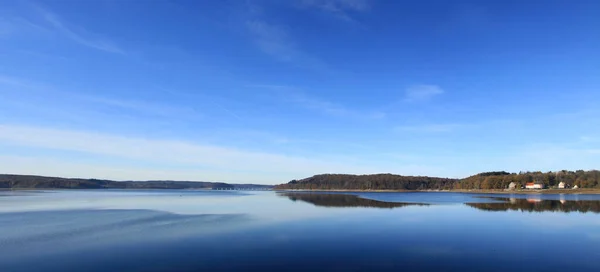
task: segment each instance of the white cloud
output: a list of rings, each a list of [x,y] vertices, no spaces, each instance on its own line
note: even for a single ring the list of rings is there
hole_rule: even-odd
[[[261,20],[250,20],[246,22],[246,26],[254,41],[257,47],[266,54],[269,55],[279,61],[291,63],[298,66],[311,69],[319,72],[330,73],[332,72],[323,61],[299,49],[288,32],[286,28],[280,25],[271,24]]]
[[[252,35],[254,35],[257,46],[264,52],[282,61],[291,61],[293,56],[297,54],[296,50],[289,38],[286,32],[282,27],[266,23],[266,22],[258,20],[254,20],[246,22],[246,25]]]
[[[107,39],[98,37],[91,33],[80,27],[76,31],[72,28],[67,26],[67,24],[60,19],[59,16],[46,9],[43,8],[35,4],[34,7],[46,22],[50,24],[53,29],[71,40],[84,46],[103,51],[112,53],[125,54],[125,51],[113,42]]]
[[[582,142],[587,143],[591,143],[600,142],[600,138],[599,137],[587,136],[582,136],[578,139]]]
[[[14,33],[14,29],[11,23],[10,23],[6,20],[2,18],[0,18],[0,37],[8,36],[10,34]]]
[[[103,108],[110,107],[119,108],[130,111],[155,116],[176,117],[180,118],[185,117],[199,117],[203,115],[192,107],[186,106],[171,106],[161,103],[152,102],[137,100],[127,100],[96,96],[82,95],[70,94],[66,93],[62,96],[69,96],[83,103],[87,102],[93,104],[100,104]]]
[[[329,115],[343,117],[349,117],[359,119],[379,119],[383,118],[387,115],[382,112],[366,112],[351,110],[341,105],[331,102],[319,99],[315,97],[311,97],[300,93],[295,93],[291,98],[292,101],[297,104],[309,109],[315,110]]]
[[[40,87],[35,84],[30,83],[17,78],[12,77],[3,75],[0,75],[0,84],[12,86],[29,88]],[[3,88],[3,90],[7,90],[5,89]]]
[[[414,101],[425,101],[430,99],[436,96],[444,93],[444,90],[438,86],[434,85],[413,85],[405,90],[405,100],[413,102]]]
[[[258,84],[252,84],[247,86],[250,87],[265,89],[273,91],[279,95],[281,99],[307,109],[333,116],[344,117],[349,117],[359,119],[380,119],[386,116],[385,112],[375,111],[360,111],[354,110],[337,103],[325,100],[315,96],[310,95],[302,91],[298,88],[286,85]]]
[[[249,151],[219,146],[180,141],[156,139],[149,139],[138,137],[127,137],[81,131],[63,130],[35,127],[8,125],[0,125],[0,143],[11,145],[32,148],[80,152],[90,155],[106,156],[133,161],[146,162],[202,169],[197,171],[188,171],[187,179],[202,180],[213,179],[227,181],[245,181],[279,183],[296,178],[301,178],[319,173],[374,173],[373,168],[357,165],[336,157],[337,162],[331,162],[333,158],[309,158],[254,151]],[[183,178],[179,170],[167,169],[125,169],[112,166],[113,178],[127,179],[148,178],[144,171],[152,170],[148,173],[158,172],[163,173],[157,176],[166,178],[170,175]],[[100,165],[90,164],[83,168],[90,169],[98,169],[88,174],[88,176],[104,175],[100,170],[104,168]],[[57,161],[63,161],[65,166],[61,169],[51,170],[60,173],[68,173],[69,169],[65,167],[71,162],[66,158],[53,158]],[[25,162],[21,170],[31,169],[33,171],[42,165]],[[0,164],[0,172],[12,172],[11,164]],[[247,178],[242,178],[239,173],[248,173]]]
[[[396,131],[401,132],[434,133],[451,132],[456,130],[462,128],[466,127],[466,125],[460,124],[424,124],[426,125],[403,126],[399,126],[395,128]]]
[[[0,74],[0,86],[7,86],[7,88],[0,88],[0,92],[8,91],[21,94],[12,98],[10,102],[19,103],[25,106],[37,109],[46,108],[50,109],[54,111],[68,110],[71,115],[84,112],[95,111],[93,110],[104,112],[108,109],[113,108],[119,108],[128,112],[137,113],[154,116],[158,116],[184,118],[196,118],[202,116],[194,107],[185,105],[171,106],[164,103],[152,101],[125,99],[121,99],[117,97],[111,97],[85,94],[74,92],[57,90],[55,86],[47,85],[47,84]],[[32,103],[32,96],[41,100],[46,99],[43,106]],[[55,97],[59,97],[62,99],[54,100]]]
[[[327,13],[331,14],[337,18],[349,22],[356,22],[356,20],[351,16],[351,12],[364,12],[370,9],[369,1],[365,0],[303,0],[299,2],[299,7],[304,8],[312,8],[320,10]]]
[[[312,109],[331,115],[340,116],[344,116],[350,114],[349,110],[342,106],[328,101],[326,101],[297,92],[290,95],[289,100],[290,100],[297,104],[307,108]]]
[[[588,147],[578,148],[572,148],[565,144],[543,144],[540,143],[527,145],[520,150],[514,150],[515,155],[506,156],[499,164],[509,166],[504,168],[512,171],[527,170],[554,171],[564,169],[571,169],[573,170],[582,169],[586,170],[597,169],[600,164],[600,150]]]
[[[0,38],[6,37],[10,37],[20,35],[24,33],[37,32],[42,33],[49,31],[41,26],[33,23],[23,18],[17,17],[0,17]]]

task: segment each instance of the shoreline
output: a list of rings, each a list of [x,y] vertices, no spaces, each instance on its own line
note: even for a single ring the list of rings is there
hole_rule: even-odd
[[[334,189],[327,190],[325,189],[274,189],[268,191],[283,192],[349,192],[363,193],[367,192],[378,193],[460,193],[483,194],[566,194],[600,194],[600,189],[584,188],[578,189],[529,189],[509,190],[493,189],[483,190],[484,189],[460,190],[368,190]],[[161,191],[177,190],[196,191],[212,191],[212,188],[175,189],[167,188],[0,188],[0,191],[42,191],[65,190],[73,191],[82,190],[87,190],[92,191],[96,190],[101,191],[107,190],[118,191],[144,190]]]
[[[279,190],[275,189],[272,191],[281,192],[287,191],[292,192],[353,192],[362,193],[367,192],[382,193],[386,192],[405,193],[461,193],[484,194],[600,194],[600,189],[593,189],[578,189],[538,189],[528,190],[524,189],[516,190],[511,190],[491,189],[485,190],[481,189],[465,190],[361,190],[339,189],[323,190],[325,189],[287,189]]]

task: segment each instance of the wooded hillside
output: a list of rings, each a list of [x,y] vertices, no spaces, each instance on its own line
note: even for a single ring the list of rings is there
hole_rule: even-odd
[[[557,186],[560,182],[564,182],[568,185],[572,186],[576,185],[581,188],[600,188],[600,171],[595,170],[589,171],[580,170],[576,171],[571,171],[563,170],[556,172],[523,172],[519,173],[495,172],[482,173],[461,180],[454,185],[454,189],[506,189],[511,182],[515,182],[519,188],[527,183],[531,182],[544,184],[546,188],[551,188]]]
[[[293,180],[285,184],[277,185],[274,189],[285,190],[289,189],[306,190],[449,190],[453,189],[464,190],[479,189],[483,190],[496,189],[506,189],[511,182],[515,182],[519,188],[530,182],[542,183],[548,188],[556,187],[560,182],[564,182],[570,186],[576,185],[580,188],[600,188],[600,171],[595,170],[589,171],[569,171],[563,170],[556,172],[532,172],[510,173],[503,171],[482,173],[462,179],[455,179],[420,176],[405,176],[389,174],[361,175],[329,174],[316,175],[302,180]]]
[[[335,174],[322,174],[300,180],[293,180],[286,184],[276,186],[275,189],[283,189],[334,190],[336,189],[341,190],[426,190],[430,189],[437,190],[452,189],[457,180],[453,179],[415,176],[404,176],[389,174],[359,175]]]
[[[93,179],[67,178],[38,176],[28,175],[0,175],[0,188],[11,189],[79,189],[190,189],[233,188],[239,187],[248,188],[267,188],[272,186],[267,185],[245,184],[230,184],[219,182],[174,181],[120,181]]]

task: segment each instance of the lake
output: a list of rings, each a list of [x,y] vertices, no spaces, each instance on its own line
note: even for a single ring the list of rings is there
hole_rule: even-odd
[[[600,195],[532,195],[437,193],[330,193],[167,190],[56,190],[52,191],[0,191],[0,271],[323,271],[600,271]]]

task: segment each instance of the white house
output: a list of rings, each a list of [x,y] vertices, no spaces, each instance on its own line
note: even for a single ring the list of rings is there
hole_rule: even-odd
[[[566,183],[565,182],[561,182],[558,184],[558,188],[561,189],[567,188],[566,187]]]
[[[528,189],[543,189],[544,187],[544,185],[539,183],[526,183],[526,184],[525,188]]]
[[[509,190],[513,190],[516,189],[516,184],[515,182],[511,182],[508,187]]]

